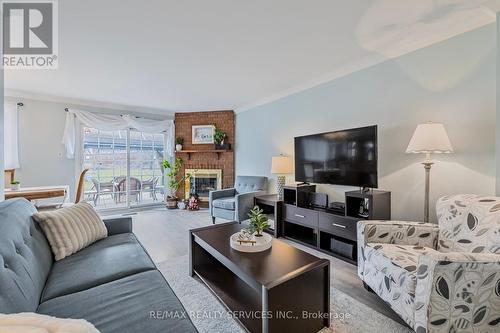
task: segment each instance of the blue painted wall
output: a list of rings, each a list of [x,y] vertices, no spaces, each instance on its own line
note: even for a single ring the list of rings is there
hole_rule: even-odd
[[[495,135],[496,83],[495,50],[496,26],[492,24],[403,56],[348,75],[310,89],[252,109],[238,114],[236,118],[236,174],[265,175],[271,177],[270,192],[274,192],[274,176],[270,174],[272,156],[282,153],[293,155],[293,140],[295,136],[376,124],[379,128],[379,187],[393,192],[392,208],[393,218],[409,220],[421,220],[423,215],[424,169],[420,163],[425,156],[405,154],[405,149],[417,124],[430,120],[444,123],[456,152],[455,154],[435,156],[436,163],[432,170],[431,206],[440,195],[456,193],[475,193],[491,195],[495,193]],[[340,201],[348,187],[321,185],[319,191],[329,193],[331,201]],[[292,174],[287,181],[294,182]]]

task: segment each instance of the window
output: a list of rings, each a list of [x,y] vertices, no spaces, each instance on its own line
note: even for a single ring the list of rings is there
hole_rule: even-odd
[[[164,177],[161,164],[164,154],[164,134],[145,133],[132,130],[106,131],[83,127],[83,165],[90,168],[85,180],[84,195],[84,200],[91,203],[100,209],[121,208],[158,203],[162,202],[164,187]]]

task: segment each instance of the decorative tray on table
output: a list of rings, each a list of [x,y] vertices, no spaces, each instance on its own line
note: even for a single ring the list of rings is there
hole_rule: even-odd
[[[232,248],[238,251],[251,253],[264,251],[272,247],[272,236],[266,233],[263,233],[259,236],[254,234],[250,234],[245,232],[240,232],[233,234],[230,238],[230,244]]]

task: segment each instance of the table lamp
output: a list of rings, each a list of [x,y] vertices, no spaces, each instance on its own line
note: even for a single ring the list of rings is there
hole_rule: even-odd
[[[282,199],[283,197],[283,188],[285,184],[285,178],[284,174],[288,174],[293,173],[292,159],[287,156],[281,155],[272,157],[271,173],[279,175],[277,177],[276,190],[279,198]]]
[[[425,190],[424,213],[424,221],[429,222],[429,200],[430,174],[431,166],[434,164],[431,159],[431,154],[436,153],[452,153],[453,149],[445,128],[441,123],[428,122],[423,124],[418,125],[410,141],[406,150],[406,153],[421,153],[426,154],[426,158],[423,163],[425,171]]]

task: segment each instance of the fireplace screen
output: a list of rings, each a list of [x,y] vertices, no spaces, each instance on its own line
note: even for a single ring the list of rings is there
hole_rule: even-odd
[[[222,189],[222,170],[218,169],[186,169],[184,173],[192,175],[186,180],[185,187],[185,198],[187,199],[191,193],[197,193],[201,201],[207,201],[209,196],[209,192],[213,190]]]

